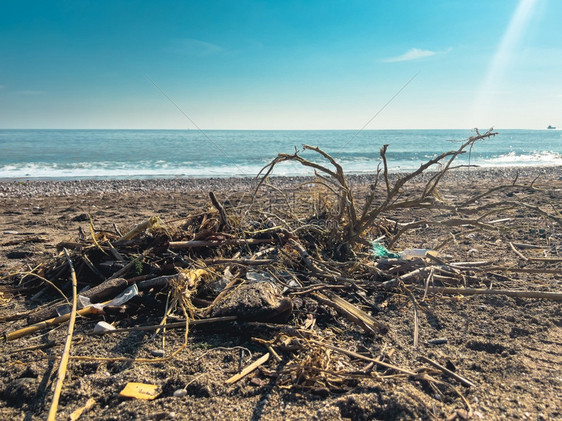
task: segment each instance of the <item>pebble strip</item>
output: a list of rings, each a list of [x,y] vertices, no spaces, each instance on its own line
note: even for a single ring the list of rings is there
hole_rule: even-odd
[[[255,178],[177,178],[155,179],[120,179],[114,180],[104,179],[60,180],[0,180],[0,198],[23,197],[74,196],[87,194],[126,193],[173,192],[177,193],[199,191],[246,191],[256,187],[259,180]],[[536,177],[549,178],[553,177],[562,180],[562,166],[554,167],[484,168],[473,168],[449,171],[446,176],[446,181],[466,181],[472,179],[476,180],[486,178],[491,180],[503,178],[512,179],[518,174],[523,179],[527,181]],[[271,177],[272,184],[279,188],[293,187],[299,184],[310,182],[314,178],[303,176],[293,177]],[[367,185],[374,182],[376,174],[364,174],[362,175],[348,175],[350,185]],[[421,181],[429,179],[432,173],[428,172],[417,178]],[[401,174],[395,173],[388,176],[395,181]]]

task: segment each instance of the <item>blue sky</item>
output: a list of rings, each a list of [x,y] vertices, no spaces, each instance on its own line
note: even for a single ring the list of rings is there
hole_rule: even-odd
[[[154,81],[200,128],[209,129],[361,129],[413,76],[417,75],[389,105],[366,128],[544,128],[547,124],[562,125],[562,0],[546,0],[318,1],[142,1],[15,1],[3,0],[0,4],[0,128],[147,128],[182,129],[195,127],[146,77]]]

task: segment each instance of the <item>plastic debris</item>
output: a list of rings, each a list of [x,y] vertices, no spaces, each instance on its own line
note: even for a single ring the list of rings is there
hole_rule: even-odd
[[[400,252],[400,259],[405,260],[409,260],[417,258],[424,258],[428,256],[428,255],[437,256],[439,255],[439,252],[429,249],[421,249],[413,248],[411,249],[407,249]]]
[[[372,250],[375,258],[399,258],[402,257],[398,254],[391,252],[385,247],[381,244],[377,242],[373,242],[372,245]]]
[[[115,330],[114,326],[104,321],[99,321],[94,328],[94,333],[97,334],[102,334],[108,331]]]
[[[126,303],[134,297],[138,295],[139,292],[137,284],[133,284],[112,300],[106,303],[100,303],[92,304],[90,298],[80,295],[78,297],[78,309],[86,308],[91,306],[92,307],[99,310],[103,310],[104,307],[109,306],[119,306]],[[70,308],[67,303],[56,308],[56,311],[59,317],[60,316],[70,313]]]
[[[412,248],[410,249],[406,249],[400,252],[399,254],[399,258],[404,260],[408,260],[416,258],[422,258],[426,257],[426,254],[431,251],[430,249]]]
[[[156,398],[160,393],[158,385],[148,384],[143,383],[129,382],[125,387],[119,394],[119,396],[137,399],[148,400],[152,400]]]
[[[262,273],[252,271],[248,271],[246,274],[246,279],[251,282],[268,282],[275,283],[275,280],[269,275]]]
[[[139,292],[138,287],[135,283],[129,287],[111,301],[103,304],[93,304],[92,307],[102,310],[106,306],[119,306],[126,303],[134,297],[138,295]]]
[[[79,310],[89,306],[91,305],[91,302],[89,298],[81,295],[78,295],[77,309]],[[68,304],[64,304],[62,305],[57,307],[56,310],[58,316],[62,316],[66,314],[70,313],[71,309],[69,305]]]

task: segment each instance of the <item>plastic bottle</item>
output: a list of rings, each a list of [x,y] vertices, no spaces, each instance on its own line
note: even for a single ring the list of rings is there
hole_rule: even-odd
[[[429,249],[424,249],[413,248],[409,249],[405,249],[399,253],[400,257],[400,259],[407,260],[417,258],[422,258],[426,257],[427,252],[432,251]]]

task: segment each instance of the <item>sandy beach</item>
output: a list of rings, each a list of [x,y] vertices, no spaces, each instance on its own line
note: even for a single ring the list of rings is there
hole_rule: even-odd
[[[355,325],[331,313],[319,312],[316,317],[332,317],[335,332],[345,332],[339,344],[356,347],[351,338],[361,338],[359,352],[380,351],[391,352],[390,363],[412,368],[421,354],[440,361],[477,384],[471,388],[459,386],[460,395],[442,397],[423,382],[398,376],[363,378],[343,392],[283,389],[259,375],[227,387],[224,382],[237,369],[240,346],[261,352],[240,327],[195,329],[190,334],[189,346],[169,363],[139,364],[80,361],[71,362],[60,406],[61,420],[93,396],[95,408],[80,419],[191,419],[218,418],[274,420],[281,419],[462,419],[469,414],[463,399],[470,405],[473,419],[555,419],[562,416],[560,371],[562,334],[562,316],[559,302],[491,295],[433,297],[420,307],[421,344],[416,351],[412,346],[412,303],[404,296],[381,292],[357,302],[391,328],[388,336],[364,338]],[[9,273],[31,267],[57,254],[57,243],[73,241],[88,232],[90,215],[97,229],[126,231],[154,215],[173,225],[212,207],[208,194],[212,190],[228,210],[250,201],[256,179],[208,179],[90,180],[72,181],[0,181],[0,274],[4,279]],[[562,226],[532,209],[534,205],[554,216],[562,203],[562,167],[547,168],[477,169],[448,173],[438,192],[445,199],[472,196],[498,185],[512,183],[518,173],[517,184],[535,182],[536,190],[517,188],[497,192],[496,198],[526,202],[530,207],[507,210],[486,218],[487,222],[499,221],[497,230],[475,232],[463,227],[424,226],[407,233],[392,247],[396,251],[410,247],[432,249],[447,239],[451,240],[439,252],[451,261],[491,261],[497,266],[548,269],[544,272],[498,270],[480,280],[478,287],[510,290],[562,292],[562,263],[554,259],[562,257]],[[10,419],[45,419],[47,404],[44,399],[54,363],[48,358],[62,352],[64,328],[45,334],[2,343],[0,401],[0,414]],[[163,344],[147,335],[96,337],[87,335],[92,323],[81,326],[73,352],[77,355],[146,355]],[[32,303],[28,300],[37,290],[20,292],[4,280],[1,285],[2,334],[24,326],[24,320],[13,316],[49,301],[47,296]],[[272,197],[279,191],[291,194],[301,213],[308,213],[307,200],[312,195],[311,178],[271,178],[274,189],[261,189],[258,206],[271,205]],[[117,394],[128,381],[158,384],[163,394],[154,401],[122,400]],[[425,209],[413,211],[400,210],[385,216],[402,224],[426,217]],[[365,196],[375,177],[366,175],[348,178],[358,197]],[[524,260],[510,248],[510,243],[530,244],[537,247],[519,251],[526,256],[553,258],[550,262]],[[183,332],[171,329],[166,335],[166,348],[175,350],[183,341]],[[19,348],[54,341],[54,346],[43,350],[17,352]],[[174,390],[187,389],[186,397],[173,397]],[[411,189],[422,186],[428,175],[415,182]],[[375,307],[364,306],[372,299]]]

